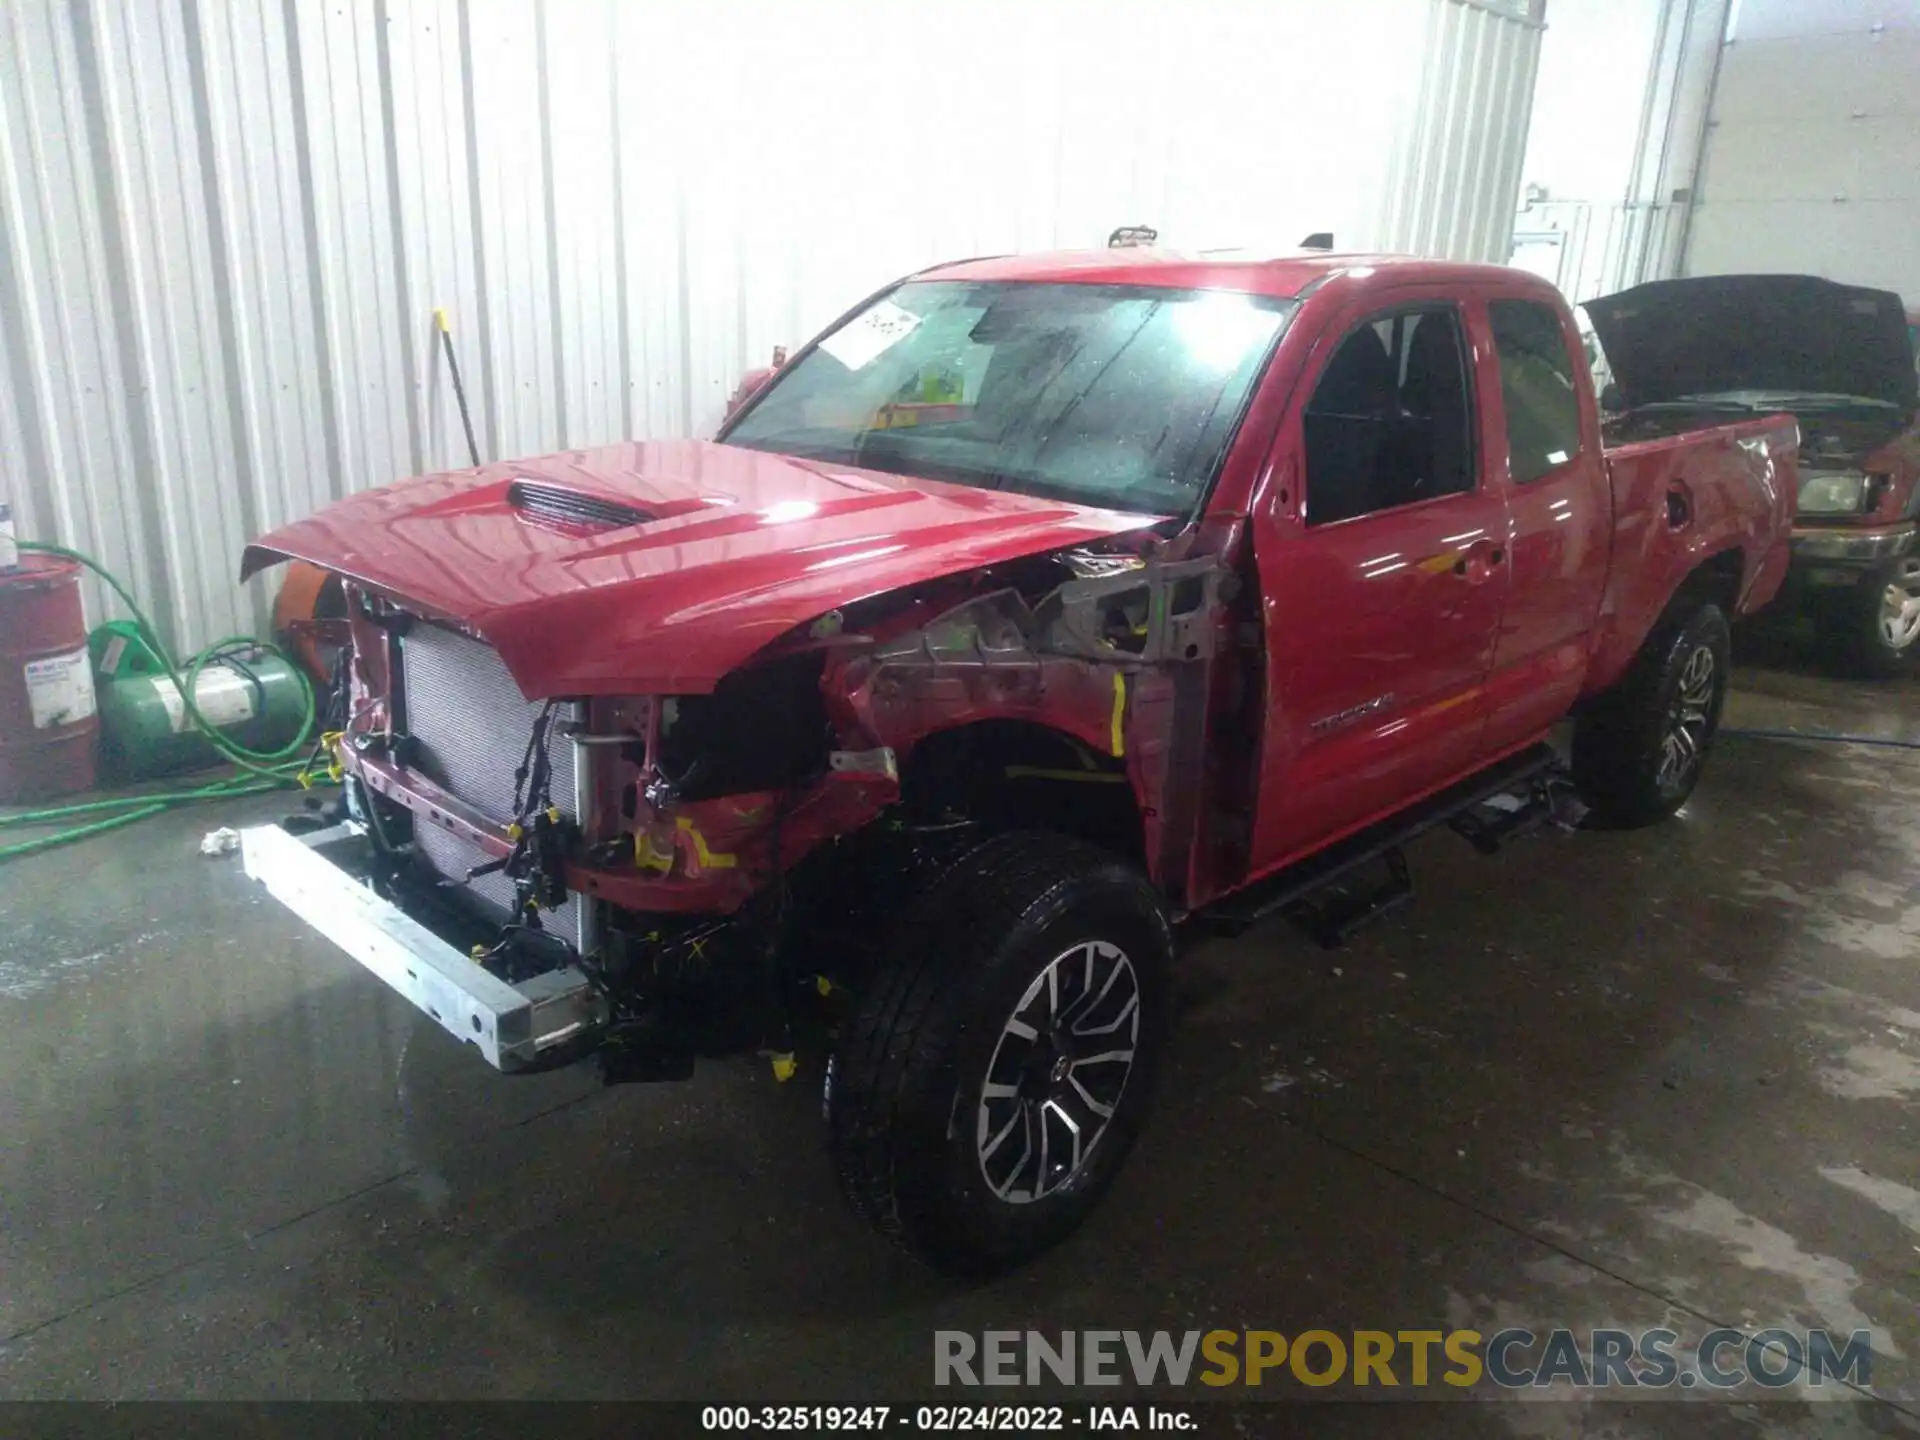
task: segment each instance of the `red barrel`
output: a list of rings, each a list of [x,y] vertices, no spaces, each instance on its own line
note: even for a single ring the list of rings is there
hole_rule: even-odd
[[[81,567],[63,559],[31,553],[22,555],[20,569],[0,573],[0,805],[43,800],[91,789],[96,781],[98,722],[80,586]]]

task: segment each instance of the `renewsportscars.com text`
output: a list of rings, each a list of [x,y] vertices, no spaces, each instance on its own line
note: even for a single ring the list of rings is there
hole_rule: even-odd
[[[1153,1331],[935,1331],[934,1378],[936,1386],[1106,1385],[1248,1387],[1267,1385],[1465,1388],[1487,1383],[1504,1388],[1732,1388],[1748,1383],[1770,1388],[1844,1381],[1864,1388],[1871,1383],[1871,1332],[1857,1331],[1841,1338],[1826,1330],[1713,1330],[1689,1344],[1674,1330],[1558,1329],[1542,1333],[1510,1327],[1485,1336],[1475,1330],[1304,1330],[1291,1335],[1269,1330]]]

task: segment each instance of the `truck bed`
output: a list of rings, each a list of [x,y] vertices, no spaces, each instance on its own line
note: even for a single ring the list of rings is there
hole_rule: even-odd
[[[1785,575],[1789,554],[1789,533],[1797,496],[1798,425],[1790,415],[1779,415],[1652,435],[1605,448],[1615,518],[1608,588],[1602,603],[1586,690],[1589,694],[1611,686],[1625,670],[1681,581],[1705,562],[1726,556],[1728,618],[1751,613],[1772,599]]]

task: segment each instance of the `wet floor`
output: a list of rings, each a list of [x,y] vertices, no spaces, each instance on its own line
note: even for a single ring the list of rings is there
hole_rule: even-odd
[[[0,870],[0,1397],[523,1397],[858,1400],[926,1390],[936,1329],[1366,1329],[1670,1327],[1688,1344],[1718,1326],[1871,1333],[1871,1393],[1832,1383],[1705,1402],[1676,1388],[1622,1403],[1460,1405],[1406,1412],[1406,1434],[1920,1434],[1920,752],[1728,736],[1684,817],[1653,832],[1534,837],[1489,860],[1444,834],[1414,847],[1417,904],[1330,954],[1280,924],[1186,955],[1183,1015],[1153,1123],[1108,1203],[1085,1232],[1023,1274],[975,1288],[933,1279],[871,1238],[841,1209],[821,1146],[816,1075],[777,1087],[763,1061],[706,1064],[687,1085],[602,1090],[583,1072],[504,1080],[252,888],[234,861],[196,852],[204,829],[277,815],[281,801],[169,817]],[[1768,658],[1742,671],[1729,723],[1920,738],[1920,685],[1867,686],[1820,678]]]

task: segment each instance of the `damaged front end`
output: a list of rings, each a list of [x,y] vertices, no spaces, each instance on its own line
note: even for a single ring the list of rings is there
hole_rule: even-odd
[[[859,601],[815,618],[699,694],[524,698],[498,654],[474,633],[429,618],[370,588],[350,586],[352,716],[337,746],[349,797],[346,821],[309,844],[276,829],[246,836],[247,867],[284,901],[502,1070],[542,1068],[595,1051],[609,1081],[684,1076],[702,1051],[761,1047],[784,1076],[811,1026],[831,1023],[836,996],[857,989],[896,903],[954,855],[997,829],[1036,828],[1076,833],[1141,865],[1177,908],[1203,900],[1236,829],[1214,716],[1233,712],[1242,667],[1216,663],[1248,625],[1235,614],[1238,580],[1222,558],[1148,533],[1019,560]]]

